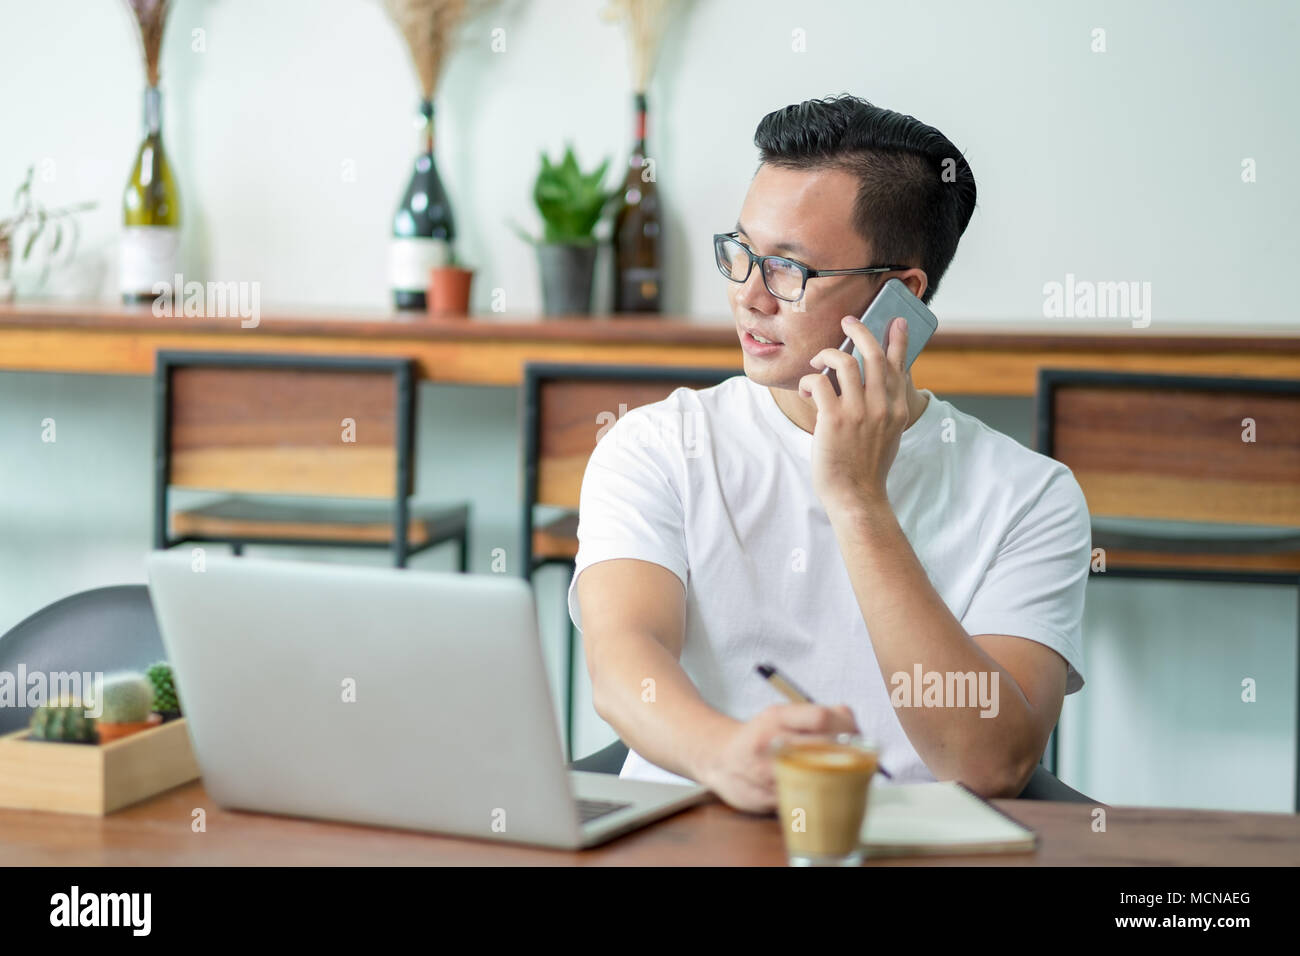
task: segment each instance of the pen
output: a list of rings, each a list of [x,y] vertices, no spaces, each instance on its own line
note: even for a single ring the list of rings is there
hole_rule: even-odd
[[[756,668],[759,674],[788,699],[794,703],[813,703],[810,697],[798,689],[776,670],[775,665],[765,664],[759,664]]]
[[[774,665],[768,664],[760,664],[756,666],[757,672],[792,703],[813,703],[812,699],[777,671]],[[892,779],[892,775],[884,767],[877,764],[877,770],[885,779]]]

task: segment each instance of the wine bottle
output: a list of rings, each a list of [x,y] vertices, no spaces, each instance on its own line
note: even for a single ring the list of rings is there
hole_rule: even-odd
[[[180,208],[178,191],[163,145],[161,133],[161,97],[157,86],[148,86],[144,95],[144,137],[123,195],[123,218],[124,226],[120,265],[120,286],[123,300],[128,303],[150,301],[156,297],[155,283],[165,282],[170,287],[176,276],[179,245]]]
[[[433,104],[425,99],[421,104],[421,151],[416,157],[414,171],[395,215],[390,253],[390,283],[393,289],[395,305],[398,309],[425,309],[430,268],[450,264],[454,225],[451,208],[436,168],[433,152]]]
[[[652,167],[646,164],[646,98],[644,93],[637,93],[634,100],[636,113],[636,141],[631,154],[621,205],[614,222],[614,259],[615,263],[614,312],[660,312],[661,273],[659,204]]]

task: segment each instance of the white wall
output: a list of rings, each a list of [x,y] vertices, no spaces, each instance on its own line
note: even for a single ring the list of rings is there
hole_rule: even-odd
[[[652,146],[667,212],[670,310],[725,316],[725,299],[710,260],[708,236],[733,222],[754,164],[753,128],[765,111],[805,98],[848,90],[936,125],[967,153],[980,187],[980,205],[935,307],[944,319],[1042,318],[1043,285],[1071,273],[1082,279],[1151,281],[1155,327],[1185,321],[1295,324],[1282,281],[1297,259],[1294,161],[1300,150],[1295,101],[1300,5],[1288,0],[1041,3],[1036,0],[822,0],[796,5],[770,0],[690,0],[669,33],[652,92]],[[166,141],[177,164],[186,221],[186,272],[190,277],[261,281],[262,305],[384,306],[387,228],[412,160],[415,81],[400,40],[375,0],[177,0],[163,55]],[[507,223],[536,224],[529,197],[539,153],[573,139],[586,163],[608,154],[621,164],[632,134],[622,33],[599,18],[603,0],[504,0],[474,25],[447,73],[437,104],[440,160],[460,224],[463,254],[481,269],[474,300],[485,310],[491,288],[504,289],[506,311],[528,313],[540,306],[535,262]],[[113,295],[120,194],[139,138],[141,74],[128,16],[120,2],[1,0],[0,196],[30,162],[53,160],[55,176],[40,192],[51,203],[96,198],[102,207],[87,219],[88,247],[105,260],[96,290]],[[505,28],[506,52],[490,52],[490,30]],[[1241,182],[1241,161],[1256,159],[1258,182]],[[1096,27],[1106,30],[1106,53],[1090,52]],[[792,51],[794,30],[805,30],[806,52]],[[195,29],[202,29],[206,52],[191,51]],[[344,162],[354,163],[356,182],[343,181]]]

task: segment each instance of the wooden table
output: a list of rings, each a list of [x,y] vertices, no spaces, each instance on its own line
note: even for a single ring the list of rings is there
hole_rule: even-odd
[[[5,865],[112,866],[239,865],[535,865],[729,866],[784,865],[785,858],[776,818],[741,814],[718,802],[703,804],[593,850],[576,853],[220,810],[197,780],[104,818],[0,809],[0,859]],[[886,865],[1135,865],[1300,866],[1300,818],[1296,815],[1107,807],[1106,833],[1092,832],[1092,805],[997,799],[996,806],[1039,833],[1039,848],[1032,854],[919,858],[874,861]],[[191,832],[192,810],[206,810],[206,833]]]
[[[387,312],[334,313],[279,309],[262,314],[256,327],[244,328],[239,318],[156,318],[148,306],[87,303],[0,305],[0,370],[149,375],[156,349],[289,352],[313,354],[397,355],[415,357],[421,378],[434,382],[518,386],[525,361],[539,361],[740,368],[742,359],[733,322],[723,316],[711,319],[595,317],[550,319],[491,314],[465,319],[438,319]],[[940,329],[913,369],[914,383],[942,394],[977,394],[1028,397],[1034,394],[1039,366],[1300,379],[1300,328],[1217,325],[1135,328],[1125,320],[1040,320],[1032,323],[951,323]]]

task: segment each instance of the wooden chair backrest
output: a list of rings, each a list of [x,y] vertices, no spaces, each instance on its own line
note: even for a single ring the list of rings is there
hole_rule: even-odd
[[[412,372],[409,360],[310,356],[159,352],[157,369],[160,409],[158,446],[170,486],[247,493],[271,493],[393,499],[399,488],[398,470],[406,468],[406,489],[412,488]]]
[[[737,374],[735,369],[706,369],[675,367],[572,366],[533,363],[525,367],[526,467],[530,473],[526,482],[532,492],[528,503],[576,509],[586,464],[598,441],[618,417],[632,409],[664,399],[679,387],[704,388]]]
[[[1234,379],[1041,369],[1038,394],[1039,450],[1069,466],[1082,487],[1092,515],[1300,528],[1300,381]]]

